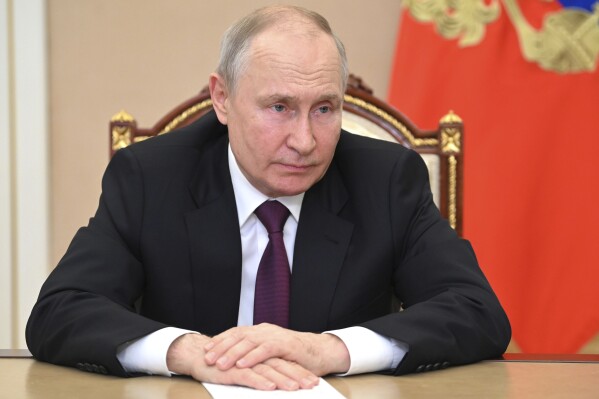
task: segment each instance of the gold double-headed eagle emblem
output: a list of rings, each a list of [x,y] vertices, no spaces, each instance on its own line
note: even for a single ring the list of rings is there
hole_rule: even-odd
[[[537,30],[526,20],[517,0],[493,0],[489,2],[482,0],[403,0],[403,4],[417,21],[434,23],[439,34],[448,39],[458,39],[458,45],[464,47],[476,45],[484,39],[487,24],[494,22],[500,15],[500,1],[502,1],[506,12],[517,32],[523,55],[527,61],[536,63],[543,69],[560,73],[592,72],[596,70],[599,53],[599,1],[595,2],[592,13],[581,9],[567,8],[545,15],[542,28]]]

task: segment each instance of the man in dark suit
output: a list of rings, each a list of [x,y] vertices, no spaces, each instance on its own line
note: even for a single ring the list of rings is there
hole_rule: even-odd
[[[341,130],[341,112],[348,65],[343,47],[321,15],[296,7],[274,6],[258,10],[228,29],[223,40],[220,65],[208,82],[215,111],[182,130],[127,147],[116,154],[105,172],[99,208],[87,227],[79,230],[63,259],[44,284],[27,326],[28,346],[38,359],[96,372],[126,375],[141,373],[190,375],[201,381],[245,385],[261,389],[311,388],[322,374],[382,371],[397,374],[442,368],[501,355],[510,339],[510,325],[494,293],[479,268],[472,249],[443,220],[433,202],[425,165],[417,154],[396,144],[354,136]],[[268,251],[288,275],[263,289],[257,287]],[[273,233],[258,211],[263,203],[284,210],[281,228]],[[403,311],[391,312],[393,294],[402,302]],[[275,317],[262,316],[262,302]]]

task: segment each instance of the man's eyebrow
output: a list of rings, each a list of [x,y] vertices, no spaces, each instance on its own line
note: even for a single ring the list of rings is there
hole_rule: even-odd
[[[264,102],[270,103],[273,102],[278,102],[289,103],[298,101],[298,97],[290,95],[281,94],[275,93],[276,94],[272,94],[261,97],[259,98]]]
[[[275,93],[275,94],[266,95],[261,97],[259,97],[259,101],[266,103],[273,103],[277,102],[286,103],[292,103],[299,102],[299,97],[297,96],[283,94],[279,94]],[[318,102],[328,101],[334,103],[338,103],[342,102],[342,98],[338,94],[332,93],[328,93],[324,94],[317,99],[317,103]]]
[[[319,102],[324,101],[328,101],[334,103],[338,103],[342,102],[342,99],[338,94],[334,93],[323,94],[319,99]]]

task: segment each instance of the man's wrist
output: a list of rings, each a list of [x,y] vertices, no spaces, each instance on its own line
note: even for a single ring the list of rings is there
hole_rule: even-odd
[[[320,357],[322,363],[321,367],[322,371],[318,373],[319,375],[338,374],[347,372],[351,364],[349,351],[342,339],[333,334],[316,334],[319,342],[319,352],[314,354]]]
[[[169,371],[174,374],[185,375],[192,375],[192,370],[194,362],[204,358],[205,355],[204,346],[209,340],[207,336],[197,333],[190,332],[180,336],[171,343],[166,354],[166,364]]]
[[[350,364],[347,370],[339,373],[343,375],[348,375],[373,372],[394,368],[403,358],[408,349],[408,346],[376,333],[363,327],[356,326],[338,330],[330,331],[323,333],[334,335],[343,341],[349,353]]]
[[[171,374],[167,366],[166,358],[168,350],[173,341],[174,341],[183,334],[192,333],[192,331],[171,327],[166,327],[133,341],[127,343],[120,346],[117,351],[117,358],[127,373],[143,373],[157,375],[170,376]]]

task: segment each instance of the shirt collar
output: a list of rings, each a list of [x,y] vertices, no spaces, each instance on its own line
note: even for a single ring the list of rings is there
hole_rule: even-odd
[[[305,192],[294,196],[288,196],[273,198],[268,197],[255,188],[247,179],[240,169],[229,143],[228,150],[228,162],[236,204],[240,227],[244,225],[257,207],[265,201],[275,199],[287,207],[295,221],[299,222],[301,207]]]

